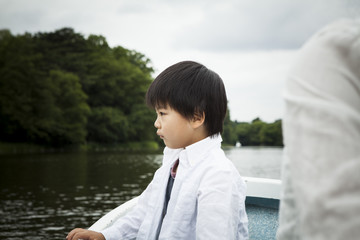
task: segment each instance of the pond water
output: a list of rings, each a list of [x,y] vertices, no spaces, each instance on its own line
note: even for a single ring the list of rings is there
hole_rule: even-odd
[[[151,180],[156,169],[161,165],[162,155],[156,154],[134,153],[130,154],[114,152],[84,152],[68,153],[12,155],[0,155],[0,239],[64,239],[68,232],[75,227],[87,228],[103,215],[112,209],[142,192]],[[280,179],[280,169],[282,154],[282,148],[255,147],[242,147],[240,148],[226,148],[225,153],[237,168],[242,176],[257,177]]]

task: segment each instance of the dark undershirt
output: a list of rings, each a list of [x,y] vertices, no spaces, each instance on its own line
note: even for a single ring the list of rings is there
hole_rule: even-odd
[[[168,203],[170,199],[173,186],[175,180],[177,168],[179,163],[179,160],[177,160],[171,170],[170,173],[168,181],[165,195],[165,199],[162,214],[161,219],[157,230],[156,239],[158,239],[162,226],[163,220],[167,212]]]

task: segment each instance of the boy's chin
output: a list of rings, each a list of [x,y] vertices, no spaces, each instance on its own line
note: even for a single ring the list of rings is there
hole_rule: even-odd
[[[181,147],[178,147],[175,145],[165,141],[164,139],[164,142],[165,146],[171,149],[177,149]]]

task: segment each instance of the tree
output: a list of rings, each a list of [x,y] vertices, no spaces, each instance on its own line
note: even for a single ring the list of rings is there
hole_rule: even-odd
[[[156,118],[156,116],[155,112],[149,109],[146,105],[142,104],[138,104],[133,106],[132,105],[131,113],[129,116],[129,139],[132,141],[138,141],[155,140],[155,141],[159,139],[157,135],[155,134],[156,130],[154,126],[154,122]]]
[[[236,126],[236,134],[239,142],[244,146],[283,146],[282,141],[282,135],[281,120],[277,120],[273,123],[267,123],[258,118],[256,118],[250,123],[243,122],[239,123],[235,122]]]
[[[129,124],[127,118],[120,109],[115,108],[111,107],[97,107],[93,108],[89,117],[88,126],[89,133],[88,137],[88,141],[102,143],[116,143],[125,142],[128,140],[129,130]]]
[[[85,93],[82,91],[80,82],[78,77],[72,73],[68,73],[57,70],[52,70],[49,77],[52,84],[52,94],[54,97],[54,106],[51,107],[54,114],[48,117],[48,121],[52,120],[52,124],[49,125],[50,129],[48,131],[52,137],[51,144],[53,145],[80,144],[85,143],[87,134],[86,127],[87,119],[90,109],[86,102],[87,97]]]
[[[48,104],[50,104],[53,100],[48,90],[49,84],[44,74],[35,67],[42,61],[42,55],[35,52],[33,48],[34,44],[30,34],[25,35],[16,37],[7,35],[1,38],[0,47],[0,77],[0,108],[1,136],[2,140],[15,141],[28,141],[40,138],[48,138],[47,134],[43,131],[42,126],[49,112],[41,110]]]
[[[103,143],[121,143],[129,141],[154,141],[163,142],[156,137],[153,125],[155,113],[145,105],[144,99],[147,89],[153,80],[152,76],[153,70],[150,60],[144,54],[120,46],[110,47],[104,37],[100,35],[91,35],[87,38],[70,28],[64,28],[51,32],[40,32],[32,35],[28,33],[21,35],[13,36],[9,30],[0,30],[0,141],[33,142],[55,146],[61,146],[71,144],[82,144],[88,141]],[[223,137],[225,143],[234,144],[238,138],[235,131],[237,124],[231,121],[229,112],[225,121]]]
[[[50,72],[50,70],[56,70],[60,69],[63,71],[72,73],[78,76],[81,80],[84,76],[88,68],[88,61],[87,59],[92,50],[92,48],[86,40],[81,34],[77,33],[76,34],[72,28],[63,28],[53,32],[45,33],[38,32],[32,37],[36,44],[34,47],[35,51],[42,54],[45,60],[42,62],[41,69],[45,72]]]
[[[251,145],[250,140],[249,134],[250,130],[250,124],[246,122],[240,122],[242,123],[237,123],[235,130],[237,135],[237,139],[241,144],[242,146],[246,146]]]
[[[236,124],[230,120],[230,111],[228,108],[224,121],[224,125],[222,137],[224,143],[232,145],[235,145],[238,140],[236,133]]]
[[[251,123],[249,131],[250,144],[254,146],[257,146],[262,145],[261,138],[261,130],[265,124],[261,119],[257,118],[251,122]]]
[[[277,146],[281,146],[283,145],[282,140],[282,135],[281,120],[277,120],[273,123],[267,124],[262,128],[260,133],[262,145]]]

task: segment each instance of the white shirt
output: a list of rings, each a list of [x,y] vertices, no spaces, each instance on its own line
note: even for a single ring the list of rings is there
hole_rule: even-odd
[[[157,170],[152,181],[140,197],[138,204],[133,211],[117,221],[112,227],[101,232],[107,240],[129,239],[150,240],[155,239],[157,228],[160,222],[165,196],[166,189],[171,167],[178,158],[180,160],[167,211],[163,221],[159,239],[182,239],[186,240],[197,239],[225,239],[248,239],[247,216],[245,210],[246,185],[231,161],[227,159],[221,148],[221,136],[207,138],[183,149],[175,149],[165,148],[162,166]]]
[[[284,192],[281,200],[279,220],[278,239],[304,239],[308,240],[317,239],[359,239],[360,235],[360,19],[356,20],[343,20],[327,26],[310,39],[300,51],[297,62],[289,74],[286,84],[284,95],[286,104],[283,125],[284,140],[283,181]]]

